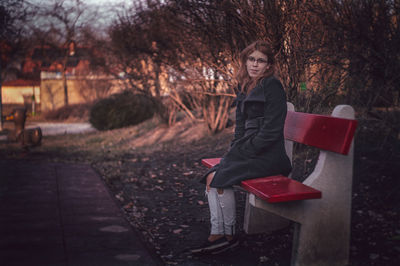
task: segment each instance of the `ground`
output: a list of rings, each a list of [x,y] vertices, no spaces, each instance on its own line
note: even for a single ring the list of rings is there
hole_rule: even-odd
[[[188,248],[199,243],[205,239],[209,231],[209,218],[207,201],[204,195],[204,186],[197,181],[205,171],[205,167],[200,164],[201,158],[220,157],[228,148],[232,133],[232,127],[211,137],[201,123],[192,124],[187,121],[181,121],[169,128],[160,124],[154,119],[136,126],[112,131],[85,133],[81,135],[48,136],[44,138],[42,146],[24,150],[17,144],[0,142],[0,159],[17,158],[88,163],[98,172],[110,189],[127,218],[140,233],[144,242],[167,264],[190,265],[289,265],[291,253],[292,237],[292,226],[271,234],[247,235],[242,231],[245,195],[241,192],[237,192],[238,206],[238,227],[242,245],[235,251],[216,256],[193,257],[187,252]],[[400,218],[399,211],[400,201],[399,162],[400,157],[398,137],[381,141],[385,135],[374,123],[360,123],[355,145],[355,163],[353,187],[352,225],[350,265],[400,265]],[[316,151],[298,147],[294,165],[296,178],[301,179],[311,171],[317,155]]]

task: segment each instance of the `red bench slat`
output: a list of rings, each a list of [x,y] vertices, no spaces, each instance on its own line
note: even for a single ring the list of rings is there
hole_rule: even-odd
[[[346,119],[329,116],[312,114],[290,111],[288,111],[285,123],[284,134],[286,139],[312,146],[322,149],[342,154],[347,154],[349,150],[357,125],[357,121],[355,120]]]
[[[258,197],[270,203],[293,201],[309,199],[314,199],[323,197],[321,191],[316,190],[297,181],[284,176],[272,176],[270,177],[266,177],[247,180],[241,182],[241,187],[250,192],[254,194]]]
[[[215,165],[220,163],[221,158],[209,158],[207,159],[202,159],[201,161],[203,165],[209,168],[211,168]]]
[[[241,187],[250,192],[254,194],[260,198],[266,201],[271,203],[284,202],[298,200],[312,199],[321,198],[322,192],[312,188],[292,179],[280,175],[280,176],[263,177],[255,179],[247,180],[241,182]],[[209,168],[211,168],[220,162],[221,158],[210,158],[208,159],[202,159],[202,164]]]

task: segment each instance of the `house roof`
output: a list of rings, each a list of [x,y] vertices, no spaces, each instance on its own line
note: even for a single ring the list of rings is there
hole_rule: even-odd
[[[70,49],[64,48],[41,47],[39,48],[35,48],[31,57],[33,61],[41,62],[41,67],[44,68],[49,67],[55,62],[59,62],[63,61],[64,57],[68,54],[67,61],[67,67],[76,67],[80,60],[88,60],[90,57],[90,50],[87,48],[78,47],[74,48],[72,55]]]
[[[18,80],[4,81],[2,85],[3,86],[9,86],[18,87],[35,86],[40,86],[40,80],[30,80],[16,79]]]
[[[16,72],[11,75],[9,75],[6,80],[3,80],[3,85],[10,86],[28,86],[40,84],[40,72],[50,72],[59,73],[63,71],[63,63],[66,58],[66,75],[86,75],[92,72],[91,66],[94,61],[98,60],[94,54],[94,50],[88,47],[77,46],[75,42],[73,42],[63,47],[53,47],[46,45],[33,47],[30,51],[26,52],[25,58],[19,62],[20,66],[20,69],[15,68]],[[0,41],[0,49],[5,50],[2,48],[6,47],[4,43]]]

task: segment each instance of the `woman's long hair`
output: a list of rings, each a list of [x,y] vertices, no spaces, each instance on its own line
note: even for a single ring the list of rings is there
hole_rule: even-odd
[[[258,40],[254,42],[248,46],[241,52],[239,60],[240,60],[239,65],[239,69],[237,72],[235,77],[238,84],[240,83],[241,91],[249,94],[251,91],[263,78],[268,77],[274,74],[274,64],[275,62],[273,53],[271,48],[269,44],[265,41]],[[250,77],[247,70],[246,63],[249,55],[255,51],[259,51],[267,56],[267,60],[269,67],[265,69],[264,73],[258,77],[254,78]]]

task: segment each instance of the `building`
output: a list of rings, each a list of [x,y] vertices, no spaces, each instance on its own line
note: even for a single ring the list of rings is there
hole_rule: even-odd
[[[34,113],[40,108],[41,99],[40,90],[40,80],[32,80],[16,79],[18,80],[5,81],[2,85],[2,94],[3,112],[6,114],[11,112],[14,107],[20,106],[24,105],[29,110]]]
[[[115,89],[113,78],[97,71],[93,70],[93,61],[97,60],[90,49],[86,47],[77,47],[75,42],[70,42],[66,48],[57,48],[48,46],[36,47],[30,51],[24,59],[17,63],[15,68],[18,73],[5,80],[2,85],[2,93],[3,113],[7,113],[14,107],[18,105],[25,105],[29,111],[40,111],[44,112],[59,108],[65,105],[65,92],[64,87],[67,86],[67,94],[68,104],[74,104],[90,102],[108,95]]]

